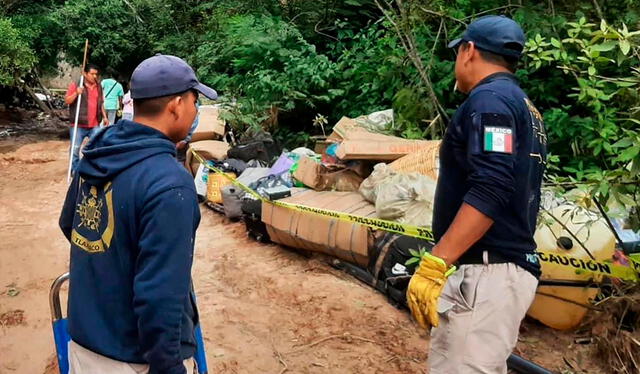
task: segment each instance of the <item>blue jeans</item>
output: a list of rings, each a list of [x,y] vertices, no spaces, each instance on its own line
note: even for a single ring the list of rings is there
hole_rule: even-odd
[[[78,165],[79,159],[79,151],[82,143],[85,138],[93,138],[101,128],[101,126],[97,126],[93,128],[87,128],[77,127],[76,141],[71,150],[72,164],[71,170],[74,175]],[[70,142],[74,141],[73,140],[73,136],[74,128],[70,126]]]
[[[116,117],[117,113],[117,109],[112,109],[114,110],[108,109],[106,110],[108,121],[109,119],[109,124],[114,124],[115,122]]]

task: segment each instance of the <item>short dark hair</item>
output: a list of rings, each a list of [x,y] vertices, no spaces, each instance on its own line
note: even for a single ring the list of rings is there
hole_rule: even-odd
[[[117,73],[113,68],[109,67],[106,67],[102,73],[103,76],[110,77],[115,79],[118,74]]]
[[[518,59],[514,57],[500,55],[483,49],[475,46],[483,60],[490,63],[501,66],[509,70],[510,72],[515,73],[517,69],[518,63]],[[461,44],[462,47],[466,49],[470,43],[464,40]]]
[[[97,65],[90,63],[89,63],[85,65],[84,72],[88,73],[92,69],[97,71],[99,72],[100,70]]]
[[[142,99],[133,99],[134,111],[135,115],[139,115],[143,116],[152,117],[157,115],[161,113],[165,108],[168,103],[173,99],[179,96],[184,96],[190,92],[193,92],[197,97],[197,91],[191,89],[179,93],[158,97]]]

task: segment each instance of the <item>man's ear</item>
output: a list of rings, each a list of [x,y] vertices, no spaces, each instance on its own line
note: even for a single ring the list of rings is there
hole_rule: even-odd
[[[181,96],[177,96],[173,98],[167,103],[166,110],[175,117],[176,116],[177,116],[180,104],[181,104],[182,98]]]
[[[471,42],[467,42],[466,49],[464,52],[463,57],[463,62],[467,63],[468,62],[475,58],[475,53],[476,55],[477,49],[475,43],[470,41]]]

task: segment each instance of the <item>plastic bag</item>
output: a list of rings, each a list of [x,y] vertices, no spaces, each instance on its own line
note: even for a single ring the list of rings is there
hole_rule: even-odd
[[[385,134],[390,134],[394,126],[394,113],[393,109],[386,110],[375,112],[367,115],[363,115],[358,117],[353,120],[361,126],[371,132]]]
[[[283,152],[276,162],[274,164],[269,171],[269,175],[279,175],[286,172],[288,173],[295,161],[290,157],[287,152]]]
[[[313,151],[307,148],[303,147],[300,147],[295,149],[290,152],[290,156],[292,156],[292,154],[297,156],[296,161],[303,157],[308,157],[315,158],[319,156]]]
[[[239,175],[243,173],[247,167],[247,165],[244,161],[236,159],[228,159],[221,162],[218,162],[217,165],[219,168],[226,172],[230,172]]]
[[[397,174],[391,177],[378,188],[375,202],[377,217],[384,219],[392,220],[417,226],[425,226],[430,227],[432,223],[433,205],[435,193],[436,183],[428,177],[415,173],[409,174]]]
[[[370,176],[362,182],[360,186],[359,191],[366,200],[372,203],[376,202],[377,193],[377,189],[381,186],[391,177],[398,174],[395,171],[388,167],[388,164],[380,163],[375,165],[374,169]]]
[[[254,168],[248,168],[236,179],[241,183],[245,185],[249,185],[254,182],[266,176],[269,172],[269,168],[258,167]]]
[[[371,175],[361,185],[359,190],[365,199],[375,204],[377,217],[383,219],[390,220],[413,225],[430,227],[431,225],[436,184],[432,179],[418,173],[402,174],[396,172],[383,163],[376,165]]]

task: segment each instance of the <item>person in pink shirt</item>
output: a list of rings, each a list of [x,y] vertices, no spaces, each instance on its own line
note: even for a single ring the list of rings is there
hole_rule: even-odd
[[[130,91],[127,91],[123,98],[122,103],[123,104],[122,119],[132,120],[133,118],[134,111],[133,104],[133,98],[132,100]]]

